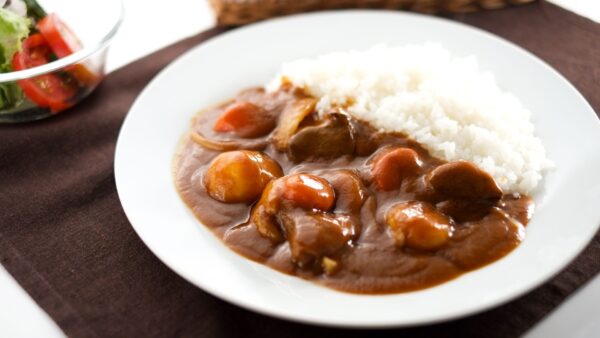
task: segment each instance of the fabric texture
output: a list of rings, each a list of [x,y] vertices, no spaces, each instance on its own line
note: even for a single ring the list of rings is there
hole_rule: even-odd
[[[369,331],[326,328],[294,323],[262,316],[221,301],[186,282],[160,262],[141,242],[126,219],[116,192],[113,170],[114,151],[119,129],[128,110],[140,91],[159,71],[182,52],[224,31],[212,29],[197,36],[184,40],[110,74],[96,91],[81,104],[67,113],[39,122],[0,127],[0,261],[36,301],[58,324],[69,337],[185,337],[195,336],[218,337],[410,337],[517,337],[530,328],[564,300],[567,296],[600,271],[600,236],[596,236],[582,254],[555,278],[524,296],[507,304],[467,318],[423,327]],[[531,5],[449,17],[495,33],[527,49],[548,62],[570,80],[583,94],[596,110],[600,112],[600,25],[544,2]],[[534,86],[536,79],[522,79]]]

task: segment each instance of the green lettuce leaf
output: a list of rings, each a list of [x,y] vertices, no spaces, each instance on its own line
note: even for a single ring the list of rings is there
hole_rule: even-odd
[[[21,41],[29,35],[29,26],[30,22],[29,19],[22,17],[10,11],[0,8],[0,52],[0,68],[3,68],[9,65],[13,55],[17,52],[21,50]]]
[[[7,10],[0,8],[0,73],[8,72],[12,71],[11,62],[13,55],[22,49],[21,41],[29,35],[29,30],[30,20]],[[0,83],[0,109],[4,110],[12,108],[20,104],[23,99],[23,95],[16,83]]]

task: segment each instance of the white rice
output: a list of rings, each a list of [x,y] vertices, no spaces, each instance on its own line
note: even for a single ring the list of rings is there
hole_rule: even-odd
[[[534,135],[534,126],[530,120],[531,114],[513,94],[500,90],[492,73],[480,71],[476,57],[457,58],[439,44],[429,43],[423,45],[410,45],[398,47],[377,46],[365,51],[336,52],[311,59],[303,59],[283,64],[277,77],[266,87],[270,90],[278,89],[283,77],[319,99],[318,107],[319,113],[324,113],[334,106],[353,102],[347,109],[350,114],[383,130],[401,132],[417,141],[435,156],[450,161],[461,159],[471,161],[493,176],[505,192],[530,193],[541,181],[543,172],[553,164],[546,158],[546,152],[540,139]]]

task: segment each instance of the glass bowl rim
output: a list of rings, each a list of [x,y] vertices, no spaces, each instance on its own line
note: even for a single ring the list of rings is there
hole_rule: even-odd
[[[118,16],[111,28],[98,42],[92,45],[86,46],[82,49],[72,54],[65,57],[40,66],[14,72],[4,73],[0,73],[0,83],[12,82],[26,79],[53,72],[83,61],[97,52],[107,47],[115,36],[123,22],[125,14],[125,9],[123,0],[114,0],[118,2],[119,12]]]

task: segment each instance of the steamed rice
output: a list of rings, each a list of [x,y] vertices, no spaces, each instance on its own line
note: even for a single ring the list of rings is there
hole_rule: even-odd
[[[347,110],[351,115],[385,131],[401,132],[417,141],[433,155],[448,161],[463,159],[474,163],[492,175],[505,192],[530,193],[541,181],[543,172],[551,165],[541,140],[534,135],[534,126],[530,120],[531,114],[513,94],[501,90],[490,72],[480,71],[476,57],[457,58],[439,44],[428,43],[423,45],[411,45],[399,47],[377,46],[365,51],[336,52],[311,59],[303,59],[283,64],[279,74],[267,87],[272,90],[278,88],[284,78],[319,99],[317,110],[322,114],[336,106],[347,106]]]

